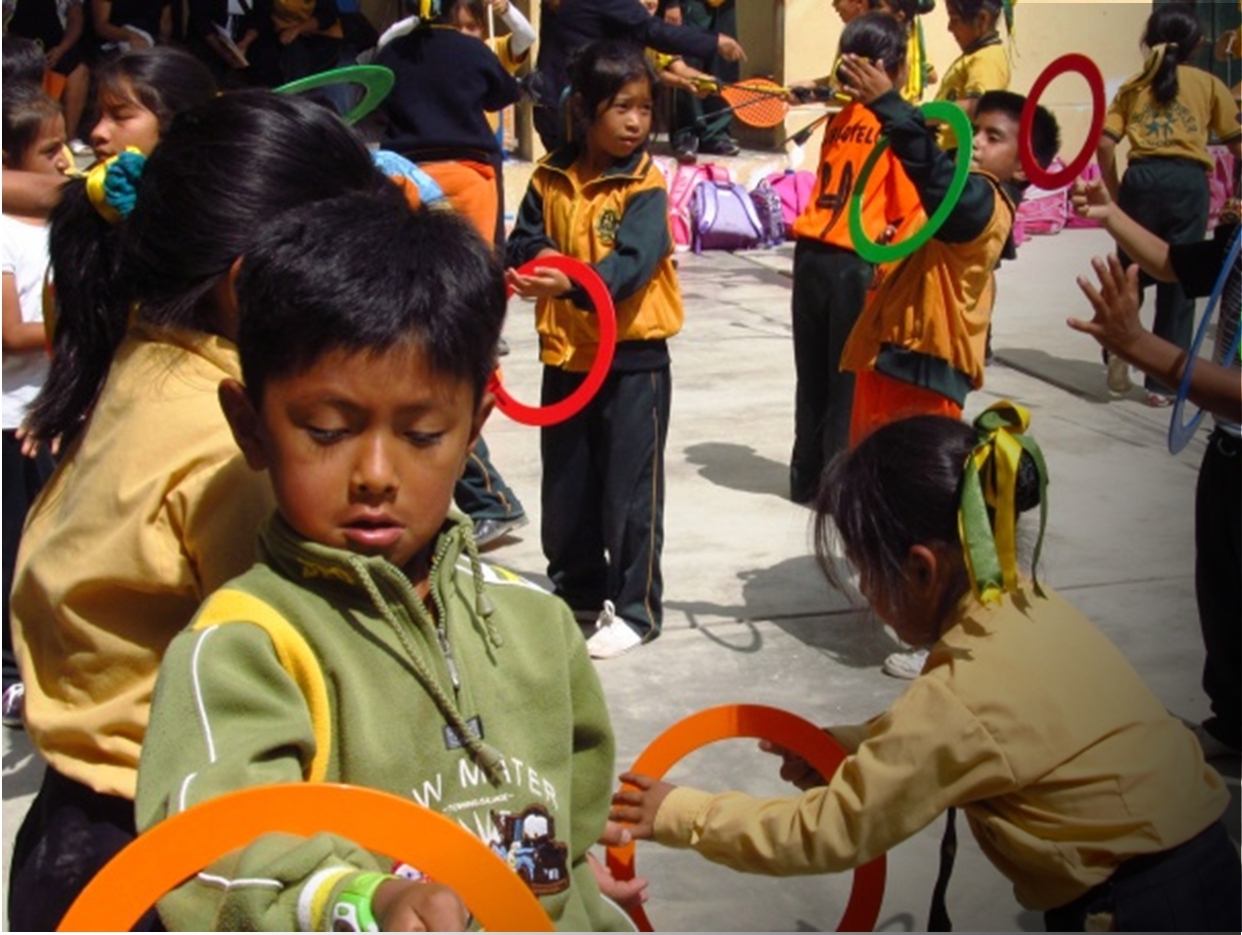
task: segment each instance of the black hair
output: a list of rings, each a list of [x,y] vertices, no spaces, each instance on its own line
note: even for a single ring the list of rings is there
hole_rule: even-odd
[[[35,144],[45,123],[61,114],[60,106],[45,93],[41,86],[19,82],[12,85],[6,84],[3,89],[3,142],[4,164],[11,168],[20,168],[30,147]]]
[[[214,76],[205,64],[191,54],[171,46],[158,46],[127,52],[98,66],[94,76],[97,99],[105,93],[118,97],[128,97],[130,90],[140,104],[156,116],[161,135],[167,132],[175,115],[215,97],[218,91]]]
[[[1037,105],[1031,128],[1031,147],[1037,163],[1043,168],[1047,168],[1060,150],[1060,128],[1055,116],[1042,105]],[[994,90],[983,93],[975,106],[975,118],[990,112],[1004,112],[1019,126],[1027,98],[1019,94],[1005,90]]]
[[[476,22],[482,24],[486,22],[486,6],[483,0],[447,0],[443,3],[441,12],[436,18],[436,22],[442,25],[455,26],[459,9],[465,7]]]
[[[890,14],[882,12],[872,12],[860,15],[846,25],[839,40],[839,51],[840,55],[853,54],[873,62],[882,61],[889,76],[895,76],[906,60],[908,36],[907,28]]]
[[[636,80],[645,80],[653,90],[657,87],[657,77],[641,46],[632,42],[621,40],[603,40],[591,43],[579,50],[569,66],[571,89],[571,117],[573,124],[574,138],[581,139],[596,118],[599,107],[610,102],[625,85]]]
[[[138,320],[155,325],[209,333],[220,332],[219,311],[210,293],[235,260],[251,247],[259,223],[291,207],[324,200],[348,191],[373,191],[390,184],[376,168],[364,145],[331,111],[307,101],[263,91],[242,91],[214,99],[179,116],[146,162],[131,215],[117,227],[104,221],[87,198],[83,180],[69,181],[52,216],[49,243],[58,307],[50,372],[27,417],[35,438],[46,441],[61,435],[67,441],[79,430],[104,382],[114,351],[124,335],[131,308],[136,305]]]
[[[982,13],[989,13],[999,23],[1003,17],[1004,6],[1001,0],[945,0],[948,11],[971,23],[975,22]]]
[[[450,212],[410,208],[395,190],[382,193],[355,193],[287,211],[266,227],[244,258],[236,284],[241,320],[238,342],[244,385],[257,406],[269,380],[304,372],[331,351],[379,355],[398,346],[418,346],[434,373],[469,382],[478,402],[495,367],[496,351],[506,310],[506,290],[502,266],[493,250],[464,219]]]
[[[5,33],[2,40],[3,68],[3,85],[6,90],[20,84],[32,84],[41,87],[46,64],[44,54],[37,43],[32,39]]]
[[[912,24],[915,18],[920,15],[925,15],[935,10],[935,0],[881,0],[881,5],[889,10],[895,15],[901,15],[907,25]]]
[[[905,589],[907,558],[913,545],[941,547],[959,563],[960,586],[946,596],[949,605],[958,601],[969,586],[958,522],[966,460],[979,441],[977,430],[965,422],[940,416],[917,416],[886,424],[870,435],[851,452],[834,460],[826,470],[815,505],[814,549],[822,571],[839,588],[844,589],[833,556],[834,538],[838,534],[849,558],[868,579],[874,592],[898,595]],[[1039,475],[1032,457],[1024,451],[1020,459],[1015,494],[1015,508],[1020,513],[1039,504]]]
[[[1156,9],[1147,21],[1141,44],[1148,49],[1163,43],[1171,44],[1151,84],[1152,95],[1159,105],[1166,106],[1176,98],[1179,88],[1177,67],[1189,59],[1196,51],[1203,39],[1202,28],[1193,10],[1179,5],[1168,5]]]

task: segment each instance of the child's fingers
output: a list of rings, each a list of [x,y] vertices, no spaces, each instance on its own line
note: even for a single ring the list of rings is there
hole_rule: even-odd
[[[622,783],[633,786],[641,790],[650,790],[658,781],[647,775],[628,771],[620,774],[619,778]]]

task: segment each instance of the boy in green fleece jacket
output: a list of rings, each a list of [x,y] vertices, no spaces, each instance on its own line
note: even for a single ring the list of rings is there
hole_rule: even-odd
[[[451,215],[409,210],[395,195],[349,196],[286,213],[242,260],[236,279],[243,383],[224,381],[221,404],[249,465],[270,474],[278,511],[261,533],[258,564],[207,600],[189,629],[173,641],[162,665],[140,763],[136,809],[140,831],[212,797],[250,786],[293,781],[330,781],[388,791],[445,814],[505,855],[526,827],[540,830],[539,846],[515,866],[559,928],[575,931],[629,928],[622,912],[602,897],[586,854],[606,825],[615,744],[600,684],[569,608],[542,590],[480,561],[467,518],[450,511],[453,487],[494,403],[485,391],[507,303],[502,271],[484,242]],[[351,911],[361,928],[451,930],[466,924],[466,911],[451,889],[415,880],[420,874],[331,834],[302,839],[270,833],[215,862],[159,902],[160,917],[171,930],[331,930],[337,906]],[[299,654],[321,677],[312,691],[299,686],[282,662]]]

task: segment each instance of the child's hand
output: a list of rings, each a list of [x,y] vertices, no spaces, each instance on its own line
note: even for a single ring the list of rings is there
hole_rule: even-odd
[[[1090,335],[1109,351],[1127,359],[1127,350],[1145,333],[1139,319],[1140,294],[1139,289],[1139,268],[1136,263],[1124,270],[1116,255],[1110,255],[1106,261],[1098,256],[1091,261],[1100,281],[1099,291],[1083,276],[1078,276],[1077,283],[1096,311],[1094,317],[1089,323],[1072,317],[1066,321],[1071,328]]]
[[[894,88],[892,82],[884,68],[882,61],[874,62],[853,54],[845,54],[841,59],[837,74],[844,79],[843,90],[864,104],[868,104]]]
[[[657,780],[645,775],[627,772],[620,775],[621,782],[637,787],[633,789],[623,789],[614,794],[609,818],[613,821],[627,823],[630,835],[637,840],[648,840],[653,838],[655,817],[665,798],[676,787],[669,783]]]
[[[741,44],[735,39],[721,32],[718,37],[717,46],[717,52],[725,61],[742,61],[746,60],[746,54]]]
[[[601,893],[627,910],[639,906],[648,899],[647,891],[648,881],[644,878],[636,876],[630,880],[617,880],[609,869],[588,852],[586,858],[594,874]],[[609,847],[624,846],[633,840],[629,829],[613,821],[608,821],[604,832],[597,843]]]
[[[801,756],[768,740],[761,740],[759,746],[762,751],[782,757],[780,777],[803,791],[826,784],[822,775]]]
[[[506,284],[519,296],[526,299],[555,298],[569,291],[572,287],[572,283],[566,275],[558,270],[540,267],[530,274],[521,274],[511,268],[505,271]]]
[[[441,884],[397,879],[384,882],[377,888],[372,898],[372,910],[383,931],[398,932],[448,931],[464,931],[470,917],[468,910],[454,890]]]
[[[1071,191],[1070,198],[1073,210],[1078,216],[1102,222],[1106,220],[1113,207],[1113,201],[1106,187],[1101,179],[1086,181],[1080,180],[1075,181]]]

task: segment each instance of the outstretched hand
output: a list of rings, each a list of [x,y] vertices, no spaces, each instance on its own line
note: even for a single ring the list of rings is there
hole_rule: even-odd
[[[525,299],[555,298],[569,291],[572,287],[572,281],[563,273],[552,268],[540,267],[528,274],[521,274],[512,268],[505,270],[505,281],[515,294]]]
[[[637,907],[647,900],[648,879],[636,876],[629,880],[619,880],[614,877],[610,869],[588,852],[586,858],[594,874],[601,893],[627,910]],[[614,821],[607,821],[604,832],[597,843],[609,847],[624,846],[634,840],[628,828]]]
[[[1139,268],[1136,263],[1124,270],[1116,255],[1110,255],[1107,260],[1096,256],[1091,262],[1101,285],[1098,289],[1084,276],[1077,277],[1078,285],[1093,307],[1095,313],[1091,322],[1073,318],[1067,320],[1068,326],[1093,337],[1111,353],[1130,360],[1127,350],[1145,333],[1139,319],[1140,296],[1139,285]]]
[[[625,823],[632,838],[636,840],[649,840],[653,838],[655,817],[668,794],[677,787],[671,784],[643,774],[627,772],[620,775],[620,781],[635,788],[623,788],[613,795],[610,821]]]
[[[471,915],[457,893],[449,887],[435,883],[397,879],[385,881],[377,888],[372,898],[372,910],[383,931],[409,932],[464,931]]]
[[[864,104],[869,104],[884,94],[893,89],[893,83],[885,69],[883,61],[872,61],[856,55],[847,53],[841,57],[837,72],[838,77],[843,80],[842,90]]]
[[[1076,216],[1102,222],[1106,220],[1113,207],[1113,201],[1102,179],[1087,181],[1079,179],[1074,184],[1070,193],[1071,206]]]

